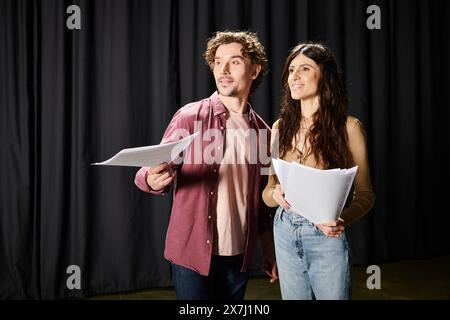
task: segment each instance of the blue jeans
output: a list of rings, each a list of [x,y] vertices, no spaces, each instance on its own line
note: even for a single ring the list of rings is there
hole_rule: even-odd
[[[172,264],[172,276],[174,283],[177,300],[242,300],[244,297],[249,275],[249,272],[240,272],[243,260],[243,255],[231,256],[219,256],[213,255],[211,259],[211,264],[209,276],[204,276],[192,270],[176,264]]]
[[[315,299],[338,300],[351,298],[351,256],[348,242],[345,233],[341,234],[339,238],[328,237],[308,220],[296,213],[289,213],[279,207],[274,218],[274,234],[275,248],[282,298],[288,300],[300,299],[299,300]]]

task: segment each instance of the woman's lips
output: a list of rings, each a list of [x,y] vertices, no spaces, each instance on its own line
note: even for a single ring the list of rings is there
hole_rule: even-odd
[[[305,86],[302,84],[295,84],[291,86],[291,90],[297,90],[302,88]]]

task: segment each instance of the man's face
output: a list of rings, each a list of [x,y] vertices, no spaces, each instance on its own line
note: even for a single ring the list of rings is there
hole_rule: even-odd
[[[246,98],[249,93],[252,81],[257,77],[260,69],[260,65],[253,65],[249,58],[243,56],[241,51],[242,45],[238,43],[230,43],[219,46],[216,51],[213,72],[218,92],[222,96]]]

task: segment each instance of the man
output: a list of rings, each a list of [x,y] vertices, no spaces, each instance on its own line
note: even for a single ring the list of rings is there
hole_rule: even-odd
[[[260,200],[261,189],[264,185],[262,172],[263,166],[271,164],[262,162],[254,156],[264,148],[270,140],[269,128],[248,103],[248,97],[262,81],[267,62],[264,49],[254,33],[246,32],[217,32],[208,42],[205,58],[214,75],[217,91],[208,98],[188,104],[176,112],[165,132],[161,144],[179,140],[182,132],[201,132],[189,148],[191,157],[186,156],[180,165],[164,163],[152,168],[142,167],[136,174],[135,183],[141,190],[156,194],[165,194],[173,182],[173,205],[166,238],[165,258],[171,261],[177,299],[243,299],[248,279],[248,268],[251,263],[258,235],[263,251],[263,269],[273,283],[277,278],[270,211]]]

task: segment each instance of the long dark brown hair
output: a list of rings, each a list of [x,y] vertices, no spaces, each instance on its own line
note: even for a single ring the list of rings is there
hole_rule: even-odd
[[[291,50],[286,60],[282,75],[282,84],[283,88],[280,119],[278,127],[279,131],[279,137],[280,157],[284,157],[286,153],[294,149],[293,140],[299,130],[302,118],[301,109],[301,101],[292,99],[288,83],[289,67],[293,59],[301,54],[315,61],[320,68],[320,76],[318,87],[319,108],[313,115],[313,122],[306,137],[310,144],[310,148],[307,154],[313,154],[318,163],[325,169],[336,168],[349,168],[353,162],[352,156],[348,146],[348,137],[346,127],[348,101],[344,85],[333,52],[326,46],[320,43],[301,43]]]

